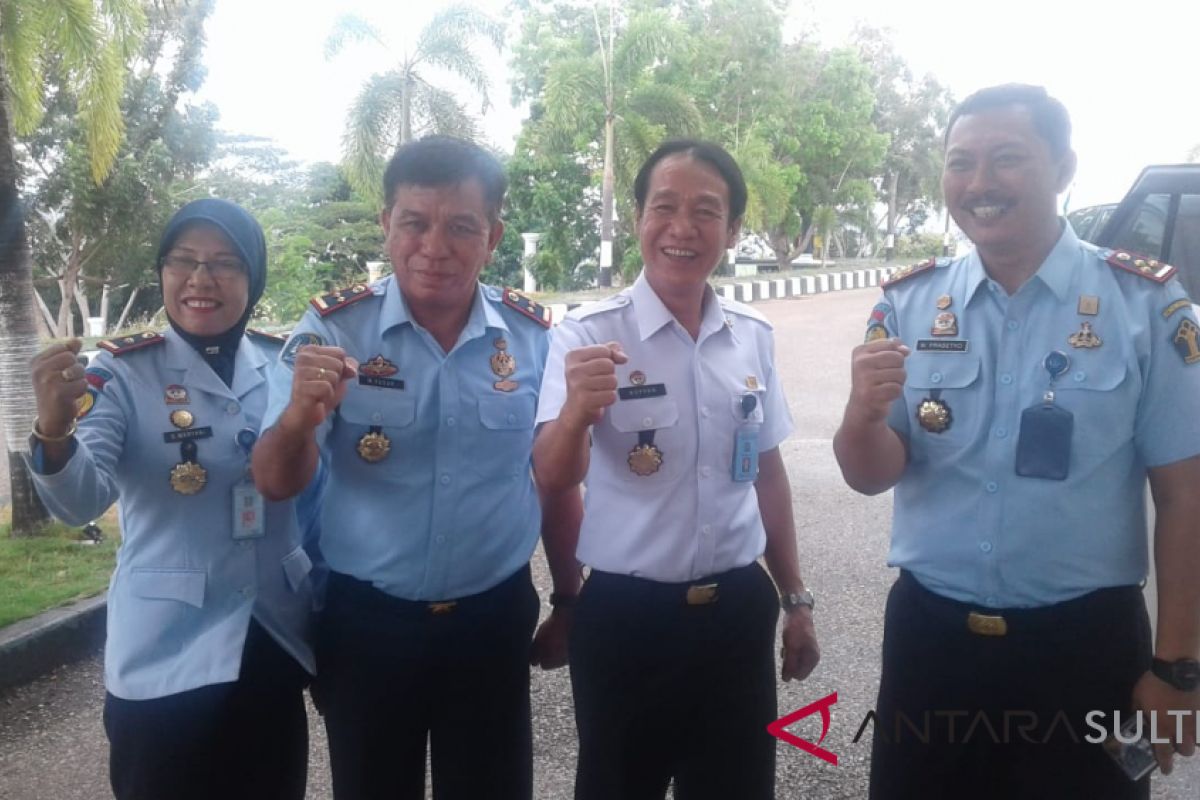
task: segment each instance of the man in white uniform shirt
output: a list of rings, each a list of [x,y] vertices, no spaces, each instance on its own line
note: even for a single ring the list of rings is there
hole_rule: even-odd
[[[735,160],[716,144],[682,139],[664,144],[644,163],[635,181],[636,219],[645,270],[632,287],[603,302],[573,312],[554,333],[539,403],[534,459],[538,476],[551,490],[587,482],[586,509],[577,554],[592,570],[578,601],[571,635],[570,660],[580,746],[576,799],[662,798],[673,778],[677,800],[774,798],[774,741],[764,728],[777,716],[773,648],[781,598],[787,612],[783,634],[782,678],[806,678],[820,658],[812,620],[812,599],[800,577],[788,478],[778,448],[793,426],[775,367],[771,326],[760,314],[716,295],[706,281],[737,237],[746,203],[746,186]],[[763,556],[775,585],[756,561]]]

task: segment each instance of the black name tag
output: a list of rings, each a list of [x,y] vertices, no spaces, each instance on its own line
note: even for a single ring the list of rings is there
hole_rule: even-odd
[[[1073,428],[1073,413],[1054,404],[1044,403],[1025,409],[1022,414],[1016,456],[1016,474],[1023,477],[1051,480],[1065,480],[1069,474]]]
[[[173,443],[200,439],[211,438],[213,435],[212,428],[207,426],[199,428],[166,432],[163,434],[164,442],[169,443]]]
[[[619,398],[622,400],[628,400],[643,399],[667,395],[665,384],[647,384],[638,386],[622,387],[618,389]]]
[[[404,380],[382,377],[366,376],[360,375],[358,378],[359,385],[400,390],[404,390]]]
[[[918,352],[933,352],[964,353],[968,351],[968,340],[947,340],[919,339],[916,348]]]

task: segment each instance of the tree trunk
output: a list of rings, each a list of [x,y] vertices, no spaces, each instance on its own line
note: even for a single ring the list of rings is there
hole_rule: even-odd
[[[26,236],[24,214],[17,187],[17,177],[10,112],[10,93],[3,55],[0,50],[0,415],[3,419],[12,495],[12,536],[31,536],[48,516],[33,490],[22,454],[28,453],[27,437],[36,413],[33,389],[29,377],[29,362],[38,350],[29,244]]]
[[[609,106],[605,122],[605,153],[602,186],[602,208],[600,266],[598,280],[600,287],[611,287],[613,283],[613,230],[615,173],[614,156],[614,116],[612,109],[610,93]]]
[[[80,335],[85,336],[89,335],[88,324],[88,320],[91,316],[89,300],[83,286],[77,282],[75,289],[74,297],[81,317],[81,328]]]
[[[103,283],[99,313],[102,329],[100,335],[103,336],[107,335],[110,299],[110,285],[107,283]]]
[[[403,145],[412,140],[412,113],[413,83],[411,74],[406,74],[402,86],[400,130],[400,138],[399,145]]]
[[[49,339],[54,337],[54,330],[55,320],[53,315],[39,292],[34,288],[33,292],[39,314],[35,314],[35,318],[37,322],[37,331],[40,338]]]
[[[121,316],[112,330],[119,331],[123,329],[139,292],[141,288],[135,286],[132,290],[128,299],[123,309]]]

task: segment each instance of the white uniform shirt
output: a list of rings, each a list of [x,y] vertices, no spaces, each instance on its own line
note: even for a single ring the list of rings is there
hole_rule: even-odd
[[[553,333],[537,414],[538,424],[557,418],[566,398],[564,359],[569,349],[618,341],[630,360],[616,367],[619,387],[632,387],[634,372],[644,374],[643,388],[662,384],[666,393],[635,399],[619,399],[592,430],[591,461],[586,481],[585,512],[577,553],[579,560],[599,570],[670,582],[683,582],[747,565],[763,554],[766,540],[753,481],[733,481],[733,451],[738,428],[757,429],[759,453],[776,448],[792,430],[792,422],[773,362],[773,336],[768,321],[750,308],[719,297],[708,287],[701,326],[696,340],[678,323],[642,275],[633,286],[609,299],[572,312]],[[645,430],[655,430],[653,443],[662,453],[662,467],[648,477],[633,473],[627,459]],[[746,394],[756,398],[748,416],[744,411]]]

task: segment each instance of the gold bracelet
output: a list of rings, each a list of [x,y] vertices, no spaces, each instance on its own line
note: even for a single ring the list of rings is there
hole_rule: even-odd
[[[35,438],[44,443],[61,443],[70,439],[77,431],[77,422],[73,419],[68,429],[63,435],[56,437],[47,436],[39,431],[38,426],[38,420],[35,418],[32,429],[32,434]]]

